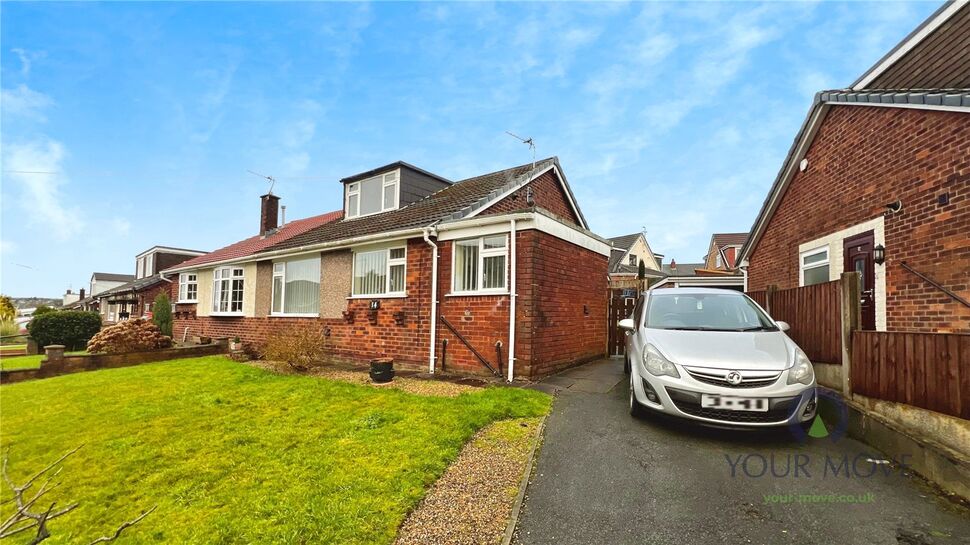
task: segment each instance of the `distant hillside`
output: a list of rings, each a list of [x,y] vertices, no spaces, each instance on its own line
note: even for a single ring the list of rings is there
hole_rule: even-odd
[[[58,308],[62,306],[62,299],[37,297],[11,297],[11,301],[16,308],[35,308],[41,305],[45,305]]]

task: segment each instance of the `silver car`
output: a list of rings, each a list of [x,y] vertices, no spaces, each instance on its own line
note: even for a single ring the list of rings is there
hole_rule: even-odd
[[[630,413],[638,417],[650,410],[716,425],[759,427],[809,423],[814,416],[817,404],[814,370],[807,356],[785,333],[789,324],[774,320],[750,298],[738,291],[698,288],[655,289],[642,295],[634,308],[633,316],[618,323],[626,332],[626,370],[630,375]]]

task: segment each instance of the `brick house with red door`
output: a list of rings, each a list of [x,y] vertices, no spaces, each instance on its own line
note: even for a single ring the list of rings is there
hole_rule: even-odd
[[[259,235],[163,271],[171,278],[176,305],[174,336],[238,337],[254,350],[275,333],[286,328],[316,328],[323,333],[330,359],[362,363],[377,357],[391,357],[398,363],[431,371],[499,375],[508,379],[533,379],[606,354],[609,243],[590,232],[556,157],[455,182],[400,161],[343,179],[344,209],[293,229],[292,223],[277,226],[278,196],[263,195]]]
[[[848,89],[819,92],[740,253],[749,292],[773,286],[783,289],[836,280],[843,271],[859,271],[862,279],[862,328],[881,331],[970,332],[970,165],[970,3],[957,1],[943,6]]]

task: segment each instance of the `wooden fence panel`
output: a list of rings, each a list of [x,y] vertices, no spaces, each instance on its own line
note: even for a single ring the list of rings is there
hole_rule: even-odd
[[[851,377],[853,391],[866,396],[907,404],[970,420],[970,334],[895,332],[853,331]]]
[[[841,364],[841,330],[840,281],[833,281],[815,285],[772,292],[767,305],[773,318],[788,322],[792,329],[787,333],[805,352],[813,362]]]

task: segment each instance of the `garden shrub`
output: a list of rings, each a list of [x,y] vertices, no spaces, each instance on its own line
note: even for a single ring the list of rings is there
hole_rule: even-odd
[[[297,326],[284,329],[270,336],[268,340],[264,345],[261,354],[265,359],[284,362],[297,370],[304,371],[316,366],[322,365],[327,352],[326,338],[322,332],[312,327],[302,327]]]
[[[170,299],[166,293],[159,293],[154,300],[152,308],[152,320],[158,327],[163,335],[171,337],[172,333],[172,316]]]
[[[35,317],[52,312],[56,312],[57,310],[56,308],[46,305],[41,305],[35,308],[33,313],[33,317]]]
[[[76,350],[84,347],[91,338],[101,330],[101,317],[97,312],[85,311],[59,311],[48,313],[33,317],[28,326],[29,335],[37,342],[39,347],[56,344],[64,345],[68,350]]]
[[[172,343],[171,337],[162,334],[159,328],[151,320],[137,319],[129,320],[107,327],[94,336],[86,346],[89,353],[123,353],[158,349],[171,347]]]

